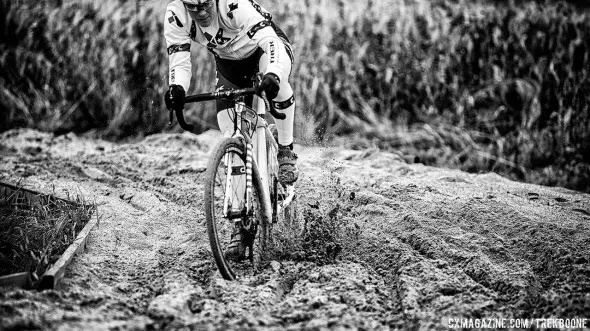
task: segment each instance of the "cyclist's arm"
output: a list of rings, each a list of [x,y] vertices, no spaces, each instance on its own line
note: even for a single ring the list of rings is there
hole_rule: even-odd
[[[268,65],[265,73],[273,73],[281,80],[286,79],[281,74],[285,72],[284,68],[291,62],[283,43],[269,23],[269,15],[256,9],[250,1],[244,0],[236,0],[238,7],[232,11],[233,13],[231,21],[238,29],[245,30],[249,38],[261,48],[268,56]],[[267,17],[263,16],[264,13]]]
[[[164,34],[166,41],[167,50],[169,57],[169,85],[177,84],[183,87],[185,91],[188,91],[190,84],[192,73],[191,69],[190,50],[190,45],[191,41],[188,30],[189,26],[189,20],[183,7],[178,6],[178,2],[171,2],[167,7],[165,15],[164,28]]]

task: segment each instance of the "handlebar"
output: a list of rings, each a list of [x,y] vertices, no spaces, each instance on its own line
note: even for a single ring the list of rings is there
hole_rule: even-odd
[[[256,90],[253,88],[242,88],[240,89],[233,89],[187,96],[185,98],[185,103],[201,102],[222,99],[234,100],[236,97],[254,95]],[[277,119],[285,119],[286,115],[283,113],[279,113],[274,107],[273,103],[268,101],[264,92],[262,92],[262,98],[273,117]],[[188,124],[185,120],[183,112],[183,109],[176,109],[175,112],[180,126],[185,130],[192,131],[194,127],[192,124]],[[170,108],[170,120],[169,125],[171,125],[173,120],[173,110]]]

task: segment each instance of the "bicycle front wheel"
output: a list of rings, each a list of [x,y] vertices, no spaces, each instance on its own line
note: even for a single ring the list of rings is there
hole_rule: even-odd
[[[256,271],[263,262],[269,234],[269,225],[262,218],[263,201],[260,179],[256,165],[252,163],[252,175],[251,196],[248,203],[246,179],[246,154],[244,142],[236,138],[229,138],[221,141],[214,150],[207,167],[205,193],[204,197],[207,228],[211,249],[216,263],[223,278],[230,280]],[[233,235],[236,231],[236,227],[240,233],[241,241],[238,249],[240,253],[237,259],[234,253],[231,258],[227,253],[231,249],[236,250],[235,243],[233,248],[229,248]]]

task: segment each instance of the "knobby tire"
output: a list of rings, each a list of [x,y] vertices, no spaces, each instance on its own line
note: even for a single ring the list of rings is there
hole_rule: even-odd
[[[232,267],[232,262],[226,260],[224,256],[224,248],[219,235],[218,224],[227,225],[219,222],[232,222],[235,220],[230,220],[223,217],[216,208],[219,209],[219,204],[223,205],[224,192],[217,192],[220,179],[218,175],[223,168],[222,161],[226,153],[233,153],[239,156],[244,164],[246,160],[245,144],[239,138],[225,138],[216,146],[208,164],[206,174],[206,182],[204,198],[207,230],[211,248],[215,261],[222,277],[229,280],[233,280],[238,277],[236,268]],[[254,268],[258,268],[261,260],[264,260],[270,233],[270,224],[266,224],[261,212],[268,202],[263,200],[261,184],[263,185],[259,175],[258,169],[255,163],[252,164],[252,185],[255,213],[258,223],[256,234],[258,242],[258,250],[250,253],[254,256]],[[221,189],[222,191],[225,183],[221,183]],[[221,193],[221,195],[215,195]]]

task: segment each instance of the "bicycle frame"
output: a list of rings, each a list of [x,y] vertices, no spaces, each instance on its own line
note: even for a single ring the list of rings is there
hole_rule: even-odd
[[[278,152],[278,143],[273,139],[269,139],[272,135],[269,129],[269,125],[264,116],[270,108],[270,103],[264,98],[257,97],[256,110],[256,121],[248,119],[248,108],[242,103],[236,102],[234,109],[235,114],[241,114],[242,121],[246,120],[255,125],[255,129],[252,135],[252,138],[242,134],[245,130],[238,129],[236,119],[235,121],[233,137],[239,136],[244,138],[247,148],[247,165],[251,162],[255,162],[262,181],[265,185],[262,185],[263,196],[270,201],[271,194],[270,189],[273,185],[271,174],[278,173],[278,162],[276,157],[269,158],[269,153]],[[276,224],[277,215],[290,204],[294,196],[294,187],[289,185],[286,192],[282,192],[285,197],[282,201],[281,205],[275,205],[265,204],[266,213],[270,216],[272,222]],[[246,190],[248,205],[247,213],[250,209],[252,181],[248,176],[253,172],[247,166],[246,170],[247,180],[246,179],[247,186]],[[267,142],[270,146],[270,150],[267,149]],[[275,191],[280,187],[274,186]]]
[[[250,110],[243,102],[236,102],[236,98],[255,94],[254,88],[242,88],[188,96],[184,99],[186,103],[225,99],[234,101],[234,115],[242,120],[234,119],[234,131],[231,137],[239,137],[243,139],[246,147],[246,214],[250,215],[252,204],[252,164],[256,164],[262,183],[262,198],[266,201],[271,202],[270,186],[274,185],[275,191],[279,189],[271,180],[271,173],[278,172],[278,163],[275,157],[269,170],[267,141],[271,142],[272,150],[278,151],[278,143],[273,139],[268,139],[273,136],[268,128],[269,125],[264,116],[268,111],[274,118],[283,119],[285,115],[274,110],[271,103],[264,97],[256,97],[256,114],[249,114]],[[282,192],[284,198],[281,205],[272,206],[266,202],[262,211],[262,216],[269,224],[275,222],[279,213],[291,203],[294,197],[294,187],[290,185],[286,187],[286,192]],[[192,131],[193,126],[185,122],[182,110],[176,109],[176,116],[181,127],[188,131]],[[244,127],[245,122],[255,125],[252,135],[244,134]],[[231,216],[229,211],[230,197],[225,196],[224,201],[224,212],[227,216]],[[226,189],[231,187],[231,176],[227,176],[226,183]],[[230,163],[227,159],[228,175],[232,171]],[[173,114],[170,110],[170,125],[172,122]],[[238,122],[242,122],[242,126],[238,126]]]

